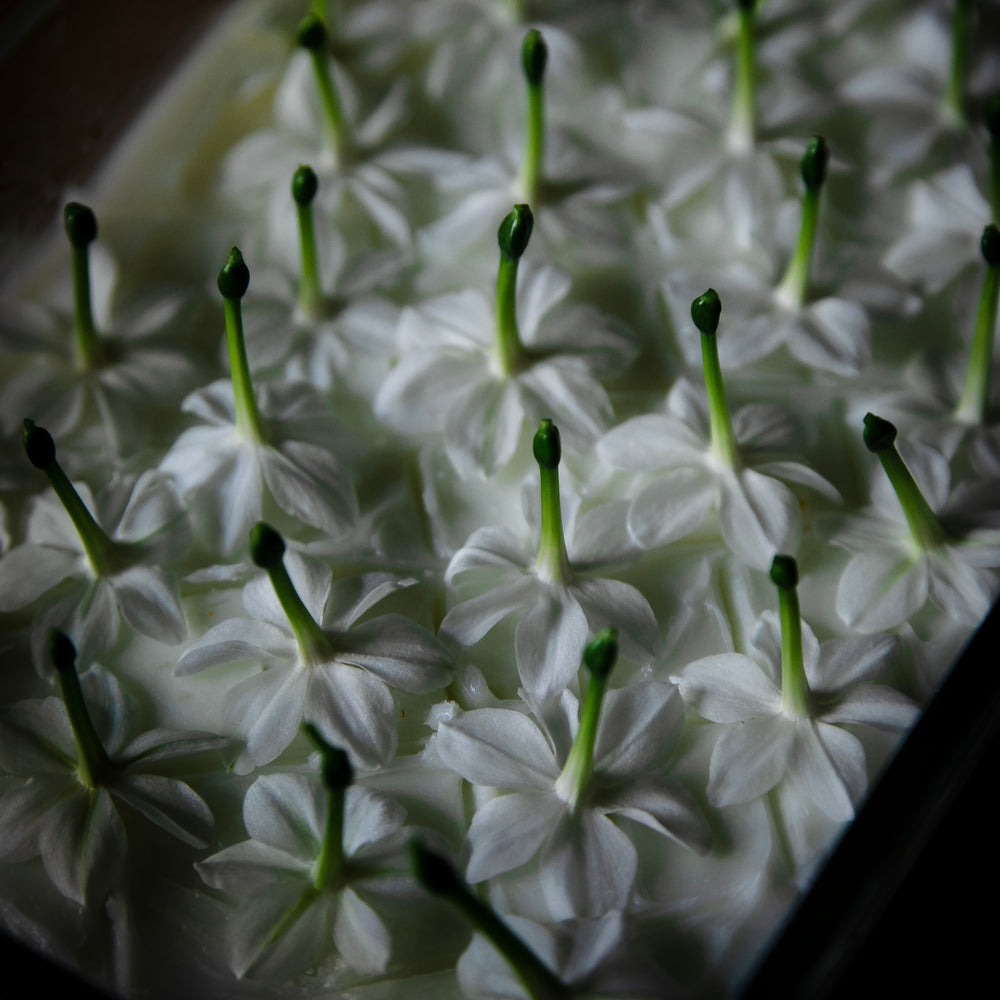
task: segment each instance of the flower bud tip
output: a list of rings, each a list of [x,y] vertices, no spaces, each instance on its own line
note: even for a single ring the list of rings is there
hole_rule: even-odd
[[[981,253],[988,266],[993,267],[1000,265],[1000,230],[994,222],[984,228],[981,239]]]
[[[285,544],[280,534],[269,525],[263,522],[257,522],[251,530],[250,535],[250,552],[252,560],[257,566],[265,570],[275,568],[281,564],[285,549]]]
[[[228,258],[227,262],[220,272],[217,281],[218,288],[223,297],[227,299],[241,299],[246,293],[250,280],[250,273],[238,248],[233,247]]]
[[[318,179],[313,169],[307,165],[302,165],[294,172],[291,188],[293,198],[298,205],[304,207],[310,205],[315,198],[318,188]]]
[[[429,892],[436,895],[455,894],[461,891],[463,885],[454,867],[442,856],[430,850],[420,840],[411,840],[408,847],[411,871],[419,884]]]
[[[47,641],[49,656],[52,663],[56,670],[60,672],[74,669],[77,655],[75,647],[68,635],[59,629],[50,627],[47,634]]]
[[[867,413],[864,418],[864,425],[863,436],[864,442],[869,451],[876,453],[893,445],[897,435],[897,429],[892,423],[871,413]]]
[[[618,654],[618,630],[612,627],[606,627],[596,634],[586,646],[583,655],[583,662],[594,678],[604,680],[609,676],[616,662]]]
[[[774,556],[770,569],[770,576],[773,583],[781,590],[792,590],[798,585],[798,572],[796,560],[792,556],[781,554]]]
[[[521,51],[521,59],[524,72],[529,85],[536,86],[542,82],[544,76],[547,60],[548,50],[542,35],[537,29],[530,29],[524,38]]]
[[[721,312],[721,301],[717,293],[713,288],[709,288],[706,292],[693,301],[691,307],[691,318],[701,333],[714,336],[718,328]]]
[[[540,466],[547,469],[557,469],[561,459],[561,440],[559,430],[550,418],[544,418],[540,423],[533,440],[533,454]]]
[[[37,426],[31,419],[24,419],[23,424],[23,444],[26,455],[33,466],[43,470],[56,460],[56,451],[53,439],[47,430]]]
[[[504,256],[511,260],[518,260],[523,254],[528,244],[533,228],[533,214],[528,204],[517,204],[507,216],[502,221],[498,230],[498,245]]]
[[[830,154],[826,140],[821,136],[816,135],[810,139],[801,162],[801,175],[806,186],[810,191],[815,191],[821,188],[826,178]]]
[[[65,205],[63,213],[65,230],[70,242],[74,247],[81,248],[86,246],[97,238],[97,224],[95,215],[89,207],[76,202],[71,202]]]
[[[321,17],[311,12],[305,16],[299,24],[296,36],[297,44],[301,47],[311,51],[318,51],[326,47],[328,36],[326,26]]]

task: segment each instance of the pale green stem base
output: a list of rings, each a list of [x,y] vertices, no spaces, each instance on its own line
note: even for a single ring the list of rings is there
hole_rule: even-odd
[[[311,205],[297,205],[301,264],[301,272],[298,303],[298,309],[302,317],[312,322],[318,321],[322,315],[324,302],[318,264],[313,210]]]
[[[801,308],[807,301],[811,279],[811,273],[818,221],[820,194],[819,190],[807,189],[803,198],[800,228],[796,249],[789,261],[785,274],[776,290],[776,294],[779,300],[796,309]]]
[[[351,139],[349,130],[340,100],[333,79],[327,56],[326,51],[308,50],[313,65],[314,75],[319,93],[321,107],[327,127],[329,140],[337,164],[342,165],[346,162],[350,149]]]
[[[717,463],[729,469],[737,469],[739,462],[738,451],[727,404],[718,353],[717,337],[712,334],[701,333],[701,344],[704,376],[708,398],[712,454]]]
[[[227,348],[234,395],[234,404],[237,428],[244,438],[256,444],[261,444],[265,441],[264,425],[254,395],[246,352],[240,299],[225,298],[224,302]]]
[[[988,266],[984,278],[964,389],[955,411],[955,418],[968,423],[985,424],[990,400],[993,351],[1000,293],[1000,266]]]
[[[536,573],[540,579],[546,582],[559,585],[564,584],[569,580],[571,573],[570,565],[565,545],[562,520],[558,470],[540,467],[541,511],[540,541],[535,566]]]
[[[44,471],[54,491],[73,523],[83,545],[90,566],[96,576],[108,576],[115,570],[115,554],[127,548],[124,544],[115,544],[99,525],[77,492],[71,481],[57,461],[53,461]]]
[[[82,784],[89,789],[96,789],[107,775],[112,763],[105,750],[95,729],[84,699],[79,679],[75,667],[57,670],[59,686],[78,750],[78,763],[77,774]]]
[[[516,315],[516,290],[518,261],[507,257],[501,253],[497,279],[495,306],[496,323],[495,338],[496,360],[501,374],[506,377],[516,373],[522,365],[524,352],[520,338]]]
[[[93,318],[89,260],[89,248],[73,246],[71,250],[74,305],[74,335],[75,357],[77,369],[82,372],[89,371],[99,363],[101,343]]]
[[[519,185],[523,200],[533,209],[537,210],[543,165],[545,138],[545,114],[543,84],[529,84],[527,88],[527,131],[519,181]]]
[[[270,579],[276,595],[285,613],[296,639],[303,660],[307,663],[323,662],[331,657],[333,651],[328,636],[315,620],[297,592],[283,561],[267,570]]]
[[[970,21],[972,4],[970,0],[956,0],[952,22],[950,67],[943,100],[948,114],[958,123],[965,123],[967,119],[965,95],[969,60],[969,50],[971,26]]]
[[[728,135],[730,147],[736,151],[748,151],[753,148],[756,138],[756,116],[754,22],[754,11],[740,9],[737,13],[737,26],[733,98]]]
[[[577,809],[593,772],[594,751],[601,710],[606,688],[606,679],[592,676],[587,691],[581,711],[579,728],[563,769],[555,785],[555,792],[573,811]]]
[[[779,614],[781,626],[781,667],[782,709],[786,715],[802,718],[810,717],[809,692],[804,668],[800,609],[796,588],[779,587]]]
[[[910,529],[913,540],[924,551],[937,547],[946,540],[947,535],[938,518],[926,500],[898,452],[894,444],[876,453],[899,500]]]

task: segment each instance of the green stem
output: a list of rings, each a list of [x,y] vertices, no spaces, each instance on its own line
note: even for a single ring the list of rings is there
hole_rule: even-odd
[[[951,46],[951,59],[944,97],[945,106],[956,122],[964,123],[967,119],[965,98],[969,59],[969,49],[971,34],[971,18],[972,4],[971,0],[956,0],[952,21]]]
[[[328,659],[331,654],[330,640],[322,628],[315,620],[303,602],[289,576],[283,561],[279,561],[266,569],[275,592],[289,622],[304,660],[308,662],[315,662]]]
[[[801,620],[797,589],[793,587],[779,587],[779,612],[781,627],[781,666],[782,708],[786,714],[804,718],[809,717],[809,693],[803,660]]]
[[[571,572],[563,531],[558,468],[561,457],[561,444],[558,429],[549,418],[541,420],[533,442],[534,455],[539,464],[540,482],[541,518],[539,547],[535,565],[536,573],[541,580],[559,585],[567,581]]]
[[[981,425],[985,423],[990,399],[993,352],[1000,294],[1000,265],[988,265],[984,277],[964,388],[954,414],[958,420]]]
[[[258,444],[265,440],[264,426],[253,391],[246,351],[240,298],[225,297],[224,301],[226,336],[231,378],[233,384],[236,425],[240,433],[248,440]]]
[[[934,549],[948,537],[938,518],[928,503],[899,454],[893,443],[877,452],[878,457],[900,502],[914,541],[924,550]]]
[[[89,245],[71,247],[74,306],[74,324],[76,359],[78,368],[82,371],[90,370],[98,361],[101,347],[99,335],[94,322],[92,306],[89,258]]]
[[[114,564],[113,554],[124,546],[113,542],[99,525],[83,501],[58,461],[54,460],[43,469],[57,496],[73,523],[82,543],[93,572],[98,576],[106,576],[113,572]]]
[[[301,274],[298,303],[299,309],[303,316],[314,323],[322,316],[324,301],[319,271],[313,211],[311,203],[306,205],[296,204],[298,222],[301,258]]]
[[[113,765],[104,748],[94,726],[85,702],[75,665],[59,665],[57,672],[58,682],[78,751],[78,774],[80,782],[91,790],[97,788],[107,776]]]
[[[274,947],[302,917],[319,896],[319,891],[314,887],[310,886],[303,890],[295,902],[288,907],[280,916],[273,926],[265,941],[261,946],[252,962],[247,969],[245,975],[250,975],[258,968],[267,955]]]
[[[989,203],[993,222],[1000,224],[1000,137],[991,134],[989,146],[989,166],[988,183]]]
[[[756,134],[755,54],[754,35],[755,20],[753,6],[739,6],[737,13],[737,24],[734,84],[729,132],[730,142],[736,150],[749,150],[754,146]]]
[[[719,463],[730,469],[735,469],[738,464],[738,452],[729,411],[727,404],[718,353],[717,335],[702,331],[701,336],[701,345],[704,375],[708,399],[710,423],[711,445],[712,454]]]
[[[522,940],[507,927],[492,908],[477,897],[466,886],[458,886],[448,894],[452,902],[477,930],[487,938],[510,965],[532,1000],[569,1000],[570,991],[555,974],[551,972]]]
[[[811,269],[816,237],[819,209],[820,189],[807,189],[803,197],[800,229],[796,248],[789,262],[784,276],[777,289],[777,294],[787,303],[797,308],[801,307],[806,302],[811,278]]]
[[[541,83],[527,86],[527,130],[520,176],[520,188],[524,202],[537,207],[539,200],[539,192],[542,175],[545,139],[545,111],[543,85]]]
[[[336,162],[341,165],[345,163],[350,147],[350,133],[337,90],[332,75],[326,51],[325,48],[309,48],[309,53],[320,98],[320,102]]]
[[[313,870],[313,884],[317,891],[329,887],[337,887],[343,878],[345,859],[343,844],[345,793],[345,787],[327,787],[327,800],[326,821],[320,853]]]
[[[519,258],[511,258],[501,252],[496,288],[496,331],[495,340],[497,361],[501,372],[505,377],[517,373],[523,362],[524,350],[520,338],[516,314],[516,287]]]
[[[581,711],[579,728],[562,771],[555,785],[556,794],[566,802],[573,811],[577,809],[592,774],[594,753],[601,710],[606,689],[607,678],[592,675]]]

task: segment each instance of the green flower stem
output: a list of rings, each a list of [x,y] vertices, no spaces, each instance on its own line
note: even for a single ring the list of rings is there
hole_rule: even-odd
[[[234,394],[234,405],[237,428],[244,437],[255,443],[262,443],[265,439],[264,425],[254,396],[246,350],[242,319],[241,300],[249,284],[249,272],[238,249],[234,247],[218,279],[218,286],[224,300],[226,338],[231,378]]]
[[[411,863],[416,879],[427,891],[445,898],[461,912],[477,931],[483,935],[507,961],[520,981],[531,1000],[569,1000],[572,994],[569,989],[499,917],[491,906],[476,896],[460,879],[452,866],[442,857],[430,851],[417,841],[410,844]]]
[[[516,23],[523,21],[525,17],[525,0],[506,0],[506,5],[511,19]]]
[[[70,639],[58,629],[51,629],[49,635],[50,657],[56,670],[60,690],[73,733],[78,753],[78,764],[77,773],[82,784],[91,790],[97,788],[106,777],[113,765],[103,746],[94,726],[85,702],[76,668],[76,651]]]
[[[864,419],[864,441],[869,450],[875,453],[883,467],[899,500],[914,542],[923,550],[930,550],[942,544],[948,538],[945,529],[925,498],[899,454],[895,446],[896,428],[890,423],[868,412]]]
[[[569,578],[571,571],[565,544],[562,519],[558,468],[561,457],[561,443],[558,429],[550,419],[546,418],[541,421],[533,442],[533,450],[540,472],[541,510],[540,541],[535,566],[539,578],[553,583],[562,584]]]
[[[535,28],[526,34],[522,48],[522,63],[527,82],[527,125],[525,145],[520,174],[520,190],[525,201],[530,204],[537,205],[543,166],[545,138],[544,72],[547,59],[547,49],[540,33]]]
[[[715,289],[710,289],[692,303],[691,311],[692,317],[701,334],[701,347],[705,382],[708,397],[712,454],[719,463],[730,469],[736,468],[739,461],[738,451],[726,398],[718,352],[717,331],[721,308],[721,303]]]
[[[594,637],[584,651],[583,662],[588,669],[591,677],[581,710],[579,726],[564,767],[555,784],[556,794],[568,804],[571,810],[576,811],[593,773],[593,761],[601,711],[606,690],[608,678],[617,658],[617,630],[607,627]]]
[[[78,534],[93,572],[98,576],[109,576],[115,568],[115,555],[129,547],[124,544],[113,542],[97,522],[57,460],[54,443],[46,430],[25,419],[24,424],[24,445],[30,461],[46,475],[53,490],[69,516]]]
[[[316,173],[307,166],[299,167],[293,178],[292,192],[297,212],[301,265],[298,307],[303,317],[313,322],[321,318],[324,306],[324,299],[319,271],[313,205],[318,185]]]
[[[987,184],[992,218],[994,223],[1000,223],[1000,94],[995,94],[988,103],[986,114],[986,123],[989,136],[989,170]]]
[[[259,521],[250,532],[250,549],[252,561],[267,572],[277,597],[286,615],[304,660],[308,662],[318,662],[329,658],[333,654],[328,636],[312,616],[302,600],[289,576],[283,561],[285,546],[280,534],[268,525]]]
[[[74,306],[74,339],[76,360],[79,371],[86,371],[98,364],[101,348],[100,339],[93,317],[90,271],[89,246],[97,237],[97,227],[95,215],[90,208],[72,201],[63,208],[64,227],[71,246],[71,256]]]
[[[804,667],[802,643],[801,617],[797,590],[798,574],[796,561],[788,555],[776,555],[772,563],[770,575],[778,589],[779,613],[781,628],[781,672],[782,706],[784,713],[806,719],[810,714],[808,685]]]
[[[971,33],[972,0],[956,0],[952,21],[950,67],[944,95],[944,105],[957,122],[967,121],[966,106],[966,84],[968,76],[969,52]]]
[[[500,252],[495,301],[495,338],[496,360],[502,375],[508,376],[516,373],[523,364],[525,352],[520,337],[516,314],[516,286],[519,261],[526,247],[533,228],[533,216],[527,204],[517,204],[502,222],[498,231],[498,243]]]
[[[790,259],[784,276],[777,289],[777,294],[783,301],[797,308],[805,304],[808,295],[816,237],[821,191],[826,178],[829,153],[825,140],[820,136],[815,136],[810,139],[801,163],[801,175],[805,185],[799,235],[795,251]]]
[[[1000,295],[1000,232],[994,223],[984,230],[982,243],[987,265],[983,281],[964,388],[955,411],[955,418],[970,423],[985,424],[991,393],[991,375],[994,343]]]
[[[313,884],[318,890],[337,885],[342,881],[345,867],[345,857],[343,847],[345,796],[346,789],[342,787],[327,787],[327,798],[326,820],[320,854],[313,870]]]
[[[323,20],[314,14],[308,14],[300,24],[298,31],[298,43],[308,51],[312,63],[314,76],[319,95],[322,112],[327,126],[328,134],[337,163],[344,164],[351,147],[351,136],[340,99],[331,72],[328,57],[328,34]]]
[[[733,145],[742,150],[749,150],[754,146],[756,135],[756,74],[754,34],[755,30],[755,17],[753,0],[737,2],[737,18],[734,84],[729,132]]]

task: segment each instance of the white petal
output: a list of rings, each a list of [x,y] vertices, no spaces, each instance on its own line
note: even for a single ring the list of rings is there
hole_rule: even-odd
[[[811,721],[803,720],[796,726],[796,735],[789,761],[788,774],[789,783],[796,793],[810,799],[832,819],[841,821],[853,818],[854,812],[852,800],[844,781],[820,739]],[[844,749],[838,741],[835,745],[839,754]],[[861,750],[862,772],[864,756]]]
[[[0,611],[5,612],[19,610],[50,590],[68,576],[85,572],[85,561],[81,552],[44,545],[27,544],[15,548],[0,557]]]
[[[919,706],[899,692],[885,685],[873,685],[863,684],[855,687],[821,714],[823,721],[830,723],[862,723],[892,730],[907,730],[919,715]]]
[[[247,831],[254,840],[296,859],[303,865],[311,864],[317,857],[325,825],[325,791],[316,779],[302,774],[269,774],[258,778],[248,790],[244,800],[243,817]]]
[[[628,529],[636,543],[644,549],[653,549],[687,536],[696,530],[719,501],[720,489],[716,479],[703,465],[672,470],[647,487],[635,498],[628,512]]]
[[[531,788],[550,791],[559,773],[552,751],[538,727],[526,715],[508,710],[487,708],[464,713],[439,727],[436,743],[438,753],[447,766],[475,785],[514,789]]]
[[[525,688],[541,701],[563,690],[576,675],[580,666],[582,654],[590,635],[590,627],[580,604],[569,594],[543,594],[536,605],[523,616],[515,631],[515,652],[519,676]]]
[[[119,609],[126,622],[142,634],[171,645],[179,644],[187,636],[187,623],[179,601],[176,585],[159,566],[133,566],[110,578]]]
[[[775,553],[793,553],[797,550],[800,521],[798,502],[785,485],[752,469],[743,469],[736,473],[723,476],[719,517],[721,531],[728,547],[750,566],[760,569],[768,569]]]
[[[246,660],[263,660],[274,654],[287,653],[291,650],[291,638],[273,625],[249,619],[236,618],[227,620],[212,628],[200,639],[187,649],[177,662],[174,672],[178,676],[184,676],[199,672],[212,666]]]
[[[306,694],[309,675],[306,668],[299,666],[289,672],[280,686],[270,697],[257,718],[252,723],[246,737],[247,752],[255,765],[260,766],[271,762],[291,743],[300,728],[306,703]]]
[[[781,715],[750,720],[730,726],[717,741],[711,758],[708,791],[709,803],[718,807],[749,802],[763,795],[776,785],[787,771],[795,733],[795,725]]]
[[[601,810],[625,816],[675,840],[682,845],[699,853],[706,853],[712,841],[711,830],[700,812],[692,795],[680,784],[658,776],[651,776],[614,788],[599,797],[598,803]]]
[[[354,628],[336,640],[338,660],[368,670],[392,686],[414,693],[425,693],[442,687],[446,684],[451,672],[450,658],[445,650],[432,634],[401,615],[392,614],[381,616]]]
[[[215,827],[212,815],[205,801],[184,782],[156,775],[124,773],[116,780],[111,789],[114,796],[127,803],[151,821],[177,838],[194,847],[203,848],[208,845]]]
[[[742,654],[733,653],[710,656],[689,664],[676,679],[682,697],[703,717],[717,723],[736,723],[751,719],[776,716],[781,708],[781,693],[774,683],[753,660]]]
[[[683,705],[671,686],[656,683],[636,684],[612,690],[605,695],[594,750],[595,770],[606,776],[622,776],[639,774],[675,739],[683,723]]]
[[[865,633],[878,632],[897,626],[910,619],[926,602],[928,594],[928,570],[925,558],[915,559],[909,552],[873,551],[855,555],[847,565],[838,585],[836,604],[837,613],[845,623],[857,631]]]
[[[466,879],[471,883],[481,882],[525,864],[534,857],[556,828],[564,806],[551,792],[513,793],[489,800],[478,809],[469,828],[468,835],[471,853],[466,872]]]
[[[372,975],[383,972],[388,964],[391,950],[391,941],[387,929],[373,909],[352,890],[348,888],[342,892],[336,915],[333,934],[337,949],[347,964],[358,973]]]

